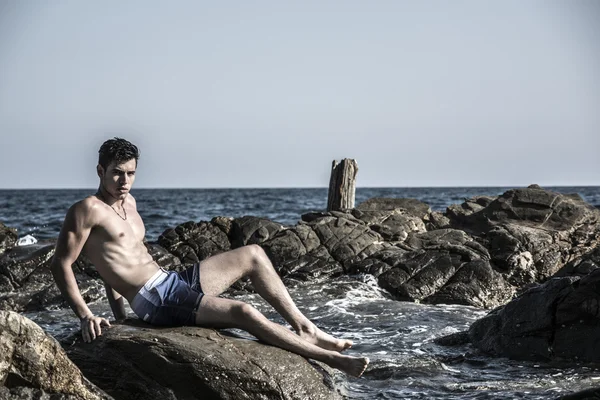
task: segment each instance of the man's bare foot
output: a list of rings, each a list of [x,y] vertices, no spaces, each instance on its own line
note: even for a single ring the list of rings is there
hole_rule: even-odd
[[[320,347],[324,349],[329,350],[340,352],[344,351],[352,346],[352,341],[343,339],[337,339],[330,335],[324,332],[317,327],[314,326],[305,330],[300,330],[297,334],[305,340]]]
[[[369,359],[366,357],[356,357],[340,355],[340,357],[328,364],[332,367],[339,369],[347,374],[358,378],[363,374],[367,367],[369,363]]]

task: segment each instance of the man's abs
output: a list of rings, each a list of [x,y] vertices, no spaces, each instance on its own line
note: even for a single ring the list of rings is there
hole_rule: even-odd
[[[136,244],[125,241],[108,242],[99,240],[93,237],[89,237],[84,248],[84,253],[95,266],[98,272],[104,281],[129,301],[131,301],[140,288],[155,274],[159,267],[153,260],[143,243],[140,242]]]

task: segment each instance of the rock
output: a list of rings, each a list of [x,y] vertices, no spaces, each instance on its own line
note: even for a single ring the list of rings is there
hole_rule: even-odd
[[[171,229],[168,229],[159,236],[157,243],[171,253],[178,257],[182,263],[197,263],[211,256],[230,250],[231,247],[229,239],[222,229],[222,226],[203,221],[198,223],[191,222],[187,222]]]
[[[276,223],[264,218],[260,218],[251,216],[244,216],[244,217],[233,219],[229,236],[231,241],[232,247],[235,248],[251,244],[260,244],[273,237],[284,228],[281,224]]]
[[[600,247],[597,247],[581,257],[574,260],[568,263],[560,270],[554,275],[558,277],[565,276],[584,276],[588,274],[592,271],[596,269],[600,268]]]
[[[216,226],[222,231],[229,237],[232,226],[233,220],[234,219],[230,217],[218,216],[213,218],[210,222],[214,225]]]
[[[459,228],[464,225],[467,226],[471,226],[474,220],[481,222],[485,222],[486,218],[479,218],[481,212],[498,198],[497,197],[483,196],[477,196],[466,200],[462,204],[458,205],[454,204],[447,208],[445,215],[450,221],[453,227]]]
[[[357,206],[352,212],[353,216],[364,222],[383,237],[387,241],[393,242],[398,241],[404,241],[410,233],[419,232],[425,232],[425,227],[424,220],[431,211],[428,205],[415,199],[399,198],[372,198]]]
[[[498,269],[513,286],[520,287],[546,280],[567,264],[600,245],[600,210],[586,203],[577,195],[565,195],[545,190],[535,184],[528,188],[510,190],[498,197],[478,197],[468,200],[460,206],[449,206],[446,214],[453,228],[462,230],[481,239],[481,244],[488,248],[493,266]]]
[[[576,226],[588,223],[596,224],[598,219],[598,210],[586,203],[576,194],[567,195],[545,190],[536,185],[522,189],[512,189],[497,197],[481,196],[466,200],[461,206],[455,205],[448,207],[446,214],[452,221],[454,226],[460,226],[475,233],[488,231],[492,227],[498,224],[509,222],[517,222],[522,225],[537,228],[544,227],[551,230],[564,231],[572,230]]]
[[[595,388],[591,388],[583,390],[563,396],[562,396],[556,400],[600,400],[600,387]]]
[[[317,278],[324,279],[342,274],[344,270],[341,264],[333,258],[326,247],[322,246],[316,233],[307,225],[298,225],[295,227],[282,231],[273,238],[263,243],[262,247],[273,263],[275,268],[286,283],[293,283],[293,281],[309,281]]]
[[[400,209],[404,210],[411,215],[423,219],[431,212],[430,206],[425,203],[415,199],[409,198],[371,198],[359,204],[356,209],[363,212],[384,211],[390,211]]]
[[[373,230],[381,235],[383,239],[389,242],[402,242],[412,233],[426,232],[425,224],[422,219],[409,214],[408,212],[402,209],[396,209],[389,211],[371,211],[363,212],[359,210],[353,210],[352,213],[356,218],[364,222]]]
[[[468,260],[483,259],[488,260],[491,258],[487,249],[468,234],[462,231],[453,229],[441,229],[417,234],[412,234],[408,239],[405,244],[414,249],[439,250],[449,250],[464,255]]]
[[[146,243],[147,248],[154,261],[161,267],[168,270],[181,268],[181,261],[175,256],[169,252],[161,246],[155,243]]]
[[[321,282],[328,281],[345,273],[340,263],[333,261],[328,262],[313,255],[304,255],[298,259],[287,263],[280,270],[280,272],[283,276],[283,281],[287,286],[291,286],[297,283],[298,281],[303,282],[309,281],[316,282]]]
[[[444,336],[434,339],[434,343],[443,346],[457,346],[464,345],[470,343],[470,339],[467,330],[459,332]]]
[[[445,284],[427,299],[427,302],[435,304],[457,304],[468,305],[481,308],[492,308],[505,303],[512,298],[515,292],[515,288],[506,281],[503,276],[494,270],[488,261],[484,260],[475,260],[470,262],[463,264]]]
[[[303,221],[297,225],[280,231],[272,238],[263,242],[261,246],[270,258],[282,278],[288,278],[287,282],[294,280],[302,281],[328,278],[338,276],[346,271],[346,267],[355,262],[366,258],[383,248],[388,247],[381,236],[369,228],[366,223],[356,218],[349,212],[342,212],[334,211],[323,213],[311,213],[303,215]]]
[[[16,247],[9,250],[0,258],[0,310],[25,311],[36,311],[68,306],[54,282],[49,266],[54,253],[54,245],[43,242],[32,246]],[[104,286],[95,269],[82,254],[73,265],[73,270],[83,297],[86,302],[92,302],[105,297]]]
[[[378,278],[379,285],[390,292],[397,300],[442,304],[461,304],[487,308],[495,307],[508,301],[515,292],[515,288],[506,282],[503,276],[493,269],[489,261],[490,256],[486,248],[464,232],[451,229],[445,229],[415,234],[411,234],[405,242],[403,248],[388,248],[350,266],[348,270],[352,273],[369,273]]]
[[[306,359],[278,348],[262,344],[256,341],[236,338],[214,330],[191,327],[157,329],[138,323],[134,325],[115,325],[104,333],[100,338],[89,344],[78,341],[66,349],[69,355],[90,380],[116,398],[124,400],[131,399],[287,399],[335,399],[340,398],[332,388],[330,374],[319,364],[311,364]]]
[[[490,254],[494,263],[505,275],[510,282],[517,287],[521,287],[527,284],[544,281],[551,276],[564,265],[566,259],[563,255],[568,253],[571,246],[568,241],[555,240],[556,233],[514,224],[505,224],[507,225],[492,228],[485,237],[490,249]]]
[[[309,223],[308,225],[316,235],[320,242],[327,250],[334,260],[346,267],[356,261],[366,258],[387,246],[381,236],[372,230],[363,222],[354,218],[348,214],[332,212],[332,215],[317,219]]]
[[[0,398],[27,399],[90,399],[113,399],[89,382],[69,359],[57,341],[43,331],[40,327],[30,320],[16,313],[8,311],[0,311],[0,380],[2,384],[0,391]]]
[[[587,362],[600,362],[600,354],[597,347],[597,339],[600,335],[600,269],[596,269],[583,277],[574,276],[553,278],[542,284],[528,290],[506,305],[496,309],[483,318],[473,323],[469,331],[472,343],[481,350],[487,353],[523,360],[567,360]]]
[[[424,220],[425,222],[426,229],[429,231],[440,229],[446,229],[451,227],[451,220],[442,213],[438,211],[434,211],[429,214],[428,218]]]
[[[349,266],[348,271],[351,274],[359,274],[363,273],[370,274],[377,278],[384,273],[395,267],[399,266],[405,259],[406,254],[410,252],[408,250],[397,247],[391,247],[382,250],[374,254],[363,260],[357,261]]]
[[[15,246],[17,242],[18,237],[16,228],[11,228],[6,226],[0,221],[0,255],[2,255],[6,250]]]
[[[0,399],[21,400],[78,400],[81,398],[76,396],[71,395],[59,394],[47,394],[42,390],[34,388],[20,386],[11,388],[10,389],[4,386],[0,386]]]

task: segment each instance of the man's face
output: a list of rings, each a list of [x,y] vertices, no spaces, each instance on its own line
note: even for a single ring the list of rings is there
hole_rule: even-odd
[[[124,199],[129,192],[135,179],[135,175],[137,164],[135,159],[132,159],[126,162],[118,164],[114,161],[109,164],[105,171],[99,164],[98,169],[98,173],[100,177],[102,186],[111,196],[117,199]]]

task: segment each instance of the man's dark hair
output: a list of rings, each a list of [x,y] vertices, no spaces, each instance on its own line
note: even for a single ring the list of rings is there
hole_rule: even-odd
[[[111,162],[114,161],[118,164],[134,159],[136,160],[136,167],[139,157],[139,151],[137,147],[125,139],[115,137],[104,142],[99,150],[99,157],[98,162],[105,170]]]

